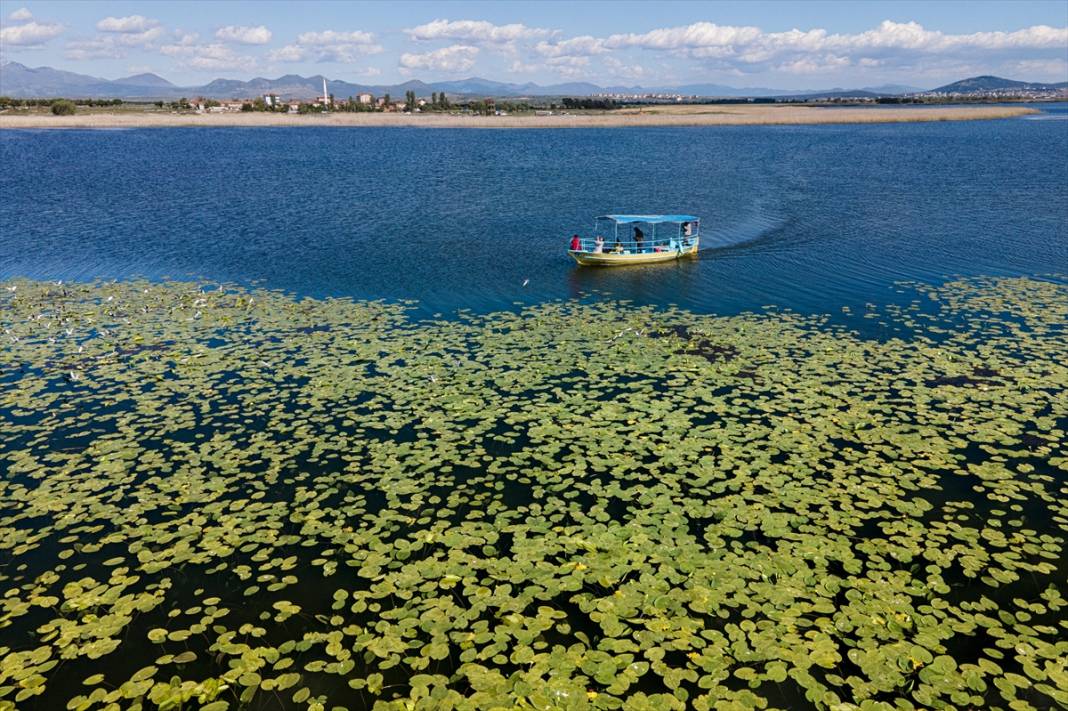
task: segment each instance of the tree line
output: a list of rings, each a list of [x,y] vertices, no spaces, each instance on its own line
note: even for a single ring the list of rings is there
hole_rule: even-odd
[[[125,103],[122,99],[103,99],[77,98],[73,99],[59,98],[32,98],[24,99],[0,96],[0,109],[26,107],[50,107],[59,102],[65,102],[81,106],[95,107],[116,106]]]

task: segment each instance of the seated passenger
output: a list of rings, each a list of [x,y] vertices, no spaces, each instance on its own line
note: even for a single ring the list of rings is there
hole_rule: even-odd
[[[613,248],[612,252],[615,254],[623,254],[624,252],[622,244],[617,240]]]

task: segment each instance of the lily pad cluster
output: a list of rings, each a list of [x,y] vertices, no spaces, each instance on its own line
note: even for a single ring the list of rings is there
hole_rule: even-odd
[[[509,312],[428,321],[411,318],[404,303],[301,299],[270,290],[176,282],[66,284],[10,280],[0,289],[0,709],[766,709],[1048,708],[1068,705],[1068,556],[1068,286],[1053,278],[972,280],[914,288],[917,300],[865,314],[888,325],[886,339],[866,339],[826,318],[776,311],[725,317],[610,302],[549,303]]]

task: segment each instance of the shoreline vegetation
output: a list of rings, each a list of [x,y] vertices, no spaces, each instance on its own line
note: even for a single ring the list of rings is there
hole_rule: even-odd
[[[751,105],[693,105],[619,109],[607,112],[540,115],[485,116],[456,114],[357,113],[291,114],[253,112],[206,114],[182,113],[148,113],[83,111],[70,115],[0,113],[0,129],[77,128],[246,127],[284,127],[295,126],[469,128],[589,128],[620,127],[888,123],[1001,119],[1041,113],[1035,109],[1019,106],[857,107],[825,107],[755,104]]]

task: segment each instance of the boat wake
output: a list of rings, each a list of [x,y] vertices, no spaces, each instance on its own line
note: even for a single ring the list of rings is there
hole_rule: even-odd
[[[701,238],[701,250],[723,250],[750,245],[764,241],[780,228],[786,224],[787,220],[781,216],[758,212],[738,221],[726,223],[715,227],[703,226]]]

